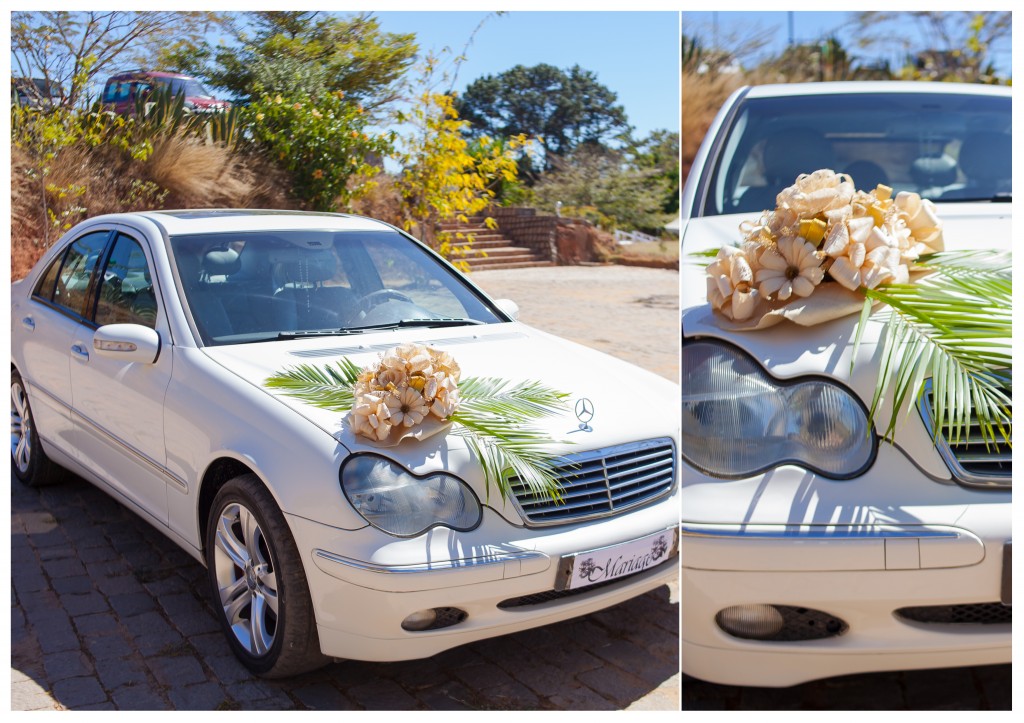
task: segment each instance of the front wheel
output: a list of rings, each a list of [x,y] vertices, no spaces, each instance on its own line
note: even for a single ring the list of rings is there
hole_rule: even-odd
[[[287,677],[320,667],[330,660],[321,654],[310,595],[300,556],[285,520],[269,492],[255,475],[249,474],[230,479],[217,493],[206,527],[206,559],[216,611],[232,650],[242,663],[254,673],[267,678]]]

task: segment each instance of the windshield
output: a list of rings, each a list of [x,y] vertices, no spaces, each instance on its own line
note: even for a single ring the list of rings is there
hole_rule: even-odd
[[[448,326],[503,322],[486,300],[414,242],[395,232],[283,231],[209,234],[171,237],[171,245],[187,308],[205,345],[257,342],[315,334],[358,333],[363,330],[410,326]]]
[[[185,98],[212,98],[213,96],[198,80],[192,79],[173,78],[169,79],[162,79],[158,82],[170,86],[172,95],[176,95],[183,94]]]
[[[703,200],[702,215],[757,212],[775,207],[775,196],[799,176],[824,167],[849,174],[858,189],[869,190],[881,183],[898,191],[912,191],[936,201],[1007,200],[1011,193],[1011,98],[964,94],[900,93],[816,95],[750,99],[743,101],[718,152]]]

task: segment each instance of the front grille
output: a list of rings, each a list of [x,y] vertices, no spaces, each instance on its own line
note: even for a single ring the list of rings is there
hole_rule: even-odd
[[[647,503],[669,492],[674,485],[676,453],[671,439],[663,438],[565,456],[557,469],[556,476],[562,488],[562,499],[556,503],[546,497],[536,497],[525,483],[517,477],[510,478],[509,483],[518,507],[525,521],[531,525],[549,525],[566,523],[589,518],[614,515]]]
[[[966,604],[910,607],[899,609],[895,613],[898,617],[914,622],[930,624],[958,624],[979,625],[1012,624],[1012,608],[998,603],[979,603],[977,604]]]
[[[959,440],[952,445],[940,434],[936,440],[936,447],[955,479],[968,485],[1008,487],[1012,485],[1012,456],[1010,446],[1004,442],[997,444],[984,441],[976,412],[972,410],[970,422],[961,432]],[[929,433],[933,433],[934,427],[932,416],[932,379],[927,379],[919,404],[919,411],[927,426]],[[999,374],[1000,390],[1012,400],[1012,372],[1008,370]]]

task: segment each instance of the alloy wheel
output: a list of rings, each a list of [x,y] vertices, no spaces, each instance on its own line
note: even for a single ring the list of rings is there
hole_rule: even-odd
[[[259,657],[266,655],[273,644],[278,629],[279,605],[277,572],[266,537],[255,515],[243,505],[232,502],[221,510],[217,524],[214,557],[214,569],[220,600],[226,620],[237,640],[249,654]]]
[[[32,425],[31,414],[24,389],[20,383],[15,382],[11,386],[11,447],[12,459],[17,469],[20,474],[27,474],[32,456]]]

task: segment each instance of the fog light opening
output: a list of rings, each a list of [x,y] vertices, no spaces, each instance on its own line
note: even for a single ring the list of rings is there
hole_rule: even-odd
[[[776,607],[766,604],[747,605],[735,606],[720,611],[716,617],[716,622],[724,631],[733,636],[746,639],[765,640],[774,638],[784,627],[785,621],[781,613]]]
[[[728,607],[716,614],[716,622],[723,631],[734,637],[742,639],[778,642],[791,642],[824,639],[844,634],[850,628],[844,620],[825,612],[809,608],[767,604],[752,604]]]
[[[403,620],[401,626],[405,631],[416,632],[440,629],[458,624],[467,618],[468,614],[459,608],[444,607],[440,608],[427,609],[415,612],[409,615]]]

